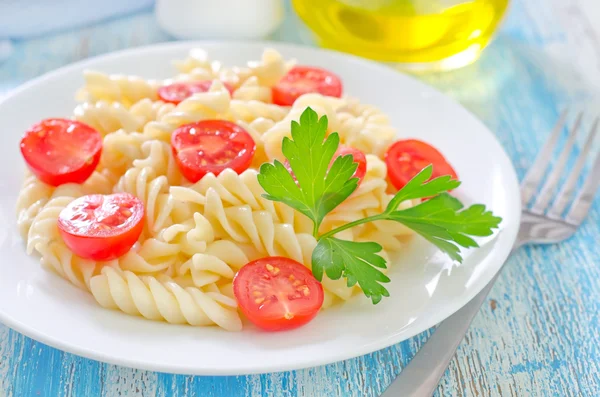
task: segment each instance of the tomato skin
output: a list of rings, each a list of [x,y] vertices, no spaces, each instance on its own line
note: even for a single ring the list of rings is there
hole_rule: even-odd
[[[272,93],[273,103],[282,106],[291,106],[299,96],[309,93],[318,93],[326,96],[341,97],[343,88],[341,80],[338,76],[331,72],[320,68],[308,66],[294,66],[272,89]]]
[[[35,124],[26,131],[20,143],[20,149],[23,157],[28,167],[37,178],[48,185],[57,186],[68,183],[76,183],[80,184],[86,181],[98,165],[102,150],[102,137],[100,133],[86,124],[73,120],[58,118],[49,118]]]
[[[239,174],[246,170],[251,164],[256,148],[256,144],[248,132],[237,124],[223,120],[203,120],[198,122],[185,125],[176,129],[171,136],[171,145],[176,162],[183,175],[191,182],[196,182],[209,173],[218,175],[227,168],[231,168]]]
[[[449,175],[454,179],[458,179],[457,173],[440,152],[429,144],[415,139],[396,141],[388,150],[386,154],[385,159],[388,171],[388,176],[393,185],[398,189],[404,187],[416,174],[429,165],[433,165],[433,171],[431,179],[445,175]]]
[[[233,291],[241,311],[250,321],[260,328],[269,331],[280,331],[293,329],[301,326],[311,321],[317,314],[323,303],[324,297],[323,287],[305,266],[289,258],[283,257],[266,257],[251,262],[242,267],[233,279]]]
[[[162,86],[158,89],[158,95],[161,100],[168,103],[177,104],[196,93],[208,92],[213,82],[212,80],[203,80],[205,81],[187,82],[179,82],[168,85]],[[232,86],[228,83],[223,83],[226,89],[232,94],[234,90]]]
[[[128,193],[117,193],[110,195],[102,195],[98,194],[83,196],[73,201],[60,212],[58,220],[58,228],[61,236],[69,249],[82,258],[100,261],[105,261],[115,259],[127,253],[138,240],[142,232],[144,224],[144,206],[141,200]]]

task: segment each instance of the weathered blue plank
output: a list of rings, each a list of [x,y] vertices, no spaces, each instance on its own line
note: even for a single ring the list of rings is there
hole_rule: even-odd
[[[527,248],[513,257],[467,336],[438,390],[439,396],[600,396],[600,251],[596,246],[600,233],[600,203],[596,201],[589,220],[575,238],[560,246]],[[446,74],[423,77],[427,81],[456,98],[482,119],[497,136],[513,160],[519,174],[523,175],[562,109],[594,100],[594,82],[579,73],[580,65],[571,61],[585,52],[589,63],[600,64],[600,49],[588,40],[576,22],[583,19],[576,11],[580,0],[516,0],[499,38],[479,62],[467,68]],[[226,377],[193,377],[141,371],[95,362],[65,353],[31,340],[0,325],[0,396],[209,396],[377,396],[427,339],[427,332],[393,347],[345,362],[298,371],[258,376]],[[169,40],[157,27],[149,13],[107,22],[86,29],[15,43],[15,54],[0,67],[0,94],[33,77],[79,59],[128,47]],[[277,38],[299,42],[300,36],[291,24]]]

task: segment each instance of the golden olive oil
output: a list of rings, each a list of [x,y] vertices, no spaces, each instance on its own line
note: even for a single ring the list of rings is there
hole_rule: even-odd
[[[291,0],[298,15],[314,33],[322,46],[381,61],[396,62],[416,71],[423,69],[449,69],[462,66],[476,60],[480,53],[490,41],[500,22],[507,8],[509,0]]]

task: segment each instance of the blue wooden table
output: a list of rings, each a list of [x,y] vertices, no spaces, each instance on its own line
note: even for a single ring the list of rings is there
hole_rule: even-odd
[[[560,246],[527,248],[514,255],[474,323],[438,389],[439,396],[600,396],[600,248],[600,200],[597,200],[588,221],[575,238]],[[562,109],[566,107],[588,109],[587,122],[600,111],[595,98],[600,66],[600,30],[594,30],[600,8],[595,0],[515,0],[508,18],[498,38],[475,65],[451,73],[421,77],[426,81],[459,100],[487,124],[513,159],[518,172],[522,176]],[[27,338],[0,324],[0,396],[229,396],[376,396],[381,392],[427,339],[431,330],[390,348],[352,360],[305,370],[256,376],[222,377],[182,376],[143,371],[95,362],[62,352]],[[0,65],[0,96],[33,77],[83,58],[124,48],[170,40],[157,26],[151,11],[77,30],[13,43],[15,51],[9,60]],[[273,38],[296,42],[304,40],[290,22]]]

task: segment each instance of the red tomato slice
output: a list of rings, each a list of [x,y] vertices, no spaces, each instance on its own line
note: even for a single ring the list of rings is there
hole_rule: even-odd
[[[283,106],[291,106],[298,97],[304,94],[311,93],[318,93],[326,96],[341,97],[342,93],[342,83],[340,78],[331,72],[321,68],[306,66],[295,66],[273,87],[272,91],[273,103]]]
[[[73,201],[60,212],[58,220],[58,229],[67,247],[77,255],[83,258],[101,261],[116,259],[129,251],[139,238],[143,229],[144,206],[141,200],[128,193],[118,193],[110,195],[93,194],[81,197]]]
[[[283,257],[267,257],[256,260],[245,265],[236,275],[233,282],[234,293],[241,310],[248,319],[260,328],[270,331],[288,330],[304,325],[314,318],[323,304],[324,296],[323,287],[306,267],[291,259]]]
[[[337,157],[350,154],[352,155],[355,162],[359,164],[353,176],[353,177],[359,179],[358,184],[359,186],[362,181],[366,173],[366,158],[363,152],[355,148],[339,146],[337,150],[332,159],[330,163],[330,168],[333,163]],[[295,175],[288,160],[286,158],[284,165],[295,181],[296,179]]]
[[[204,120],[199,122],[181,126],[173,132],[171,139],[171,145],[177,163],[183,175],[191,182],[196,182],[209,173],[217,175],[227,168],[231,168],[239,174],[249,167],[253,158],[256,145],[249,133],[237,124],[223,120]]]
[[[386,154],[386,162],[388,175],[393,185],[398,189],[404,187],[416,174],[429,165],[433,165],[432,179],[444,175],[449,175],[454,179],[458,179],[457,174],[453,168],[439,151],[427,143],[417,140],[401,140],[394,143],[388,150]]]
[[[25,132],[20,144],[21,153],[31,171],[42,181],[53,186],[57,186],[67,183],[83,183],[92,173],[97,166],[100,159],[102,148],[102,137],[100,133],[91,127],[83,123],[69,119],[51,118],[35,124]]]
[[[206,81],[192,82],[181,82],[163,86],[158,89],[158,96],[162,101],[175,104],[179,104],[180,102],[196,93],[208,92],[213,82],[212,80],[204,80]],[[233,87],[227,83],[222,83],[231,94],[234,90]]]

